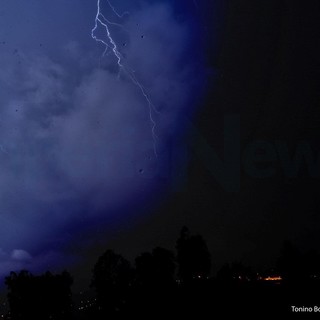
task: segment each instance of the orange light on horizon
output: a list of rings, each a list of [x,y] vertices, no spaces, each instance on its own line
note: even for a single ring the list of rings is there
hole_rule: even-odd
[[[282,277],[280,276],[269,276],[262,279],[265,281],[281,281],[282,279]]]

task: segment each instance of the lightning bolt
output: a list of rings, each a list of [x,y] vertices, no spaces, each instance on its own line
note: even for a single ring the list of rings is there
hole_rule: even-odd
[[[146,101],[149,109],[149,117],[151,125],[151,129],[153,141],[153,147],[155,156],[158,157],[157,152],[157,147],[156,143],[158,138],[156,134],[156,123],[153,114],[155,113],[159,113],[153,104],[145,88],[139,81],[135,75],[132,69],[124,65],[122,55],[118,48],[116,43],[112,36],[109,26],[112,25],[123,28],[121,24],[114,22],[110,21],[102,14],[101,9],[101,0],[97,0],[97,10],[94,27],[91,31],[91,37],[97,42],[102,44],[105,48],[103,55],[104,57],[109,48],[117,60],[117,64],[119,68],[119,76],[121,71],[122,71],[128,76],[131,81],[140,91],[142,95]],[[98,29],[99,25],[105,29],[107,38],[108,40],[106,41],[100,38],[95,35],[95,31]],[[112,11],[119,19],[130,13],[126,12],[119,14],[109,0],[106,0],[109,6]]]
[[[118,23],[114,22],[113,22],[108,19],[102,14],[100,13],[101,18],[104,19],[107,24],[116,26],[122,29],[127,32],[129,31],[123,27],[124,26]]]
[[[121,14],[118,13],[115,8],[110,2],[109,0],[106,0],[109,6],[113,12],[118,18],[122,18],[126,15],[129,15],[129,12],[127,11]]]

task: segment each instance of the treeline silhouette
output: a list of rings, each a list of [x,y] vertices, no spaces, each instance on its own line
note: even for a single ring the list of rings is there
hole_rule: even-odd
[[[54,275],[48,272],[40,276],[35,276],[24,270],[19,273],[12,272],[5,280],[8,290],[8,300],[10,308],[10,312],[7,316],[8,319],[70,319],[72,315],[72,303],[71,286],[73,282],[71,275],[67,272],[58,275]]]
[[[10,274],[5,281],[8,291],[8,300],[10,311],[5,317],[11,319],[118,319],[126,317],[188,317],[192,316],[198,319],[213,317],[220,319],[238,315],[271,316],[291,313],[291,306],[320,306],[320,255],[315,252],[302,253],[290,242],[285,243],[275,268],[262,274],[256,272],[241,263],[225,264],[214,277],[210,277],[211,257],[206,243],[202,236],[190,234],[189,230],[184,226],[176,243],[176,254],[169,250],[158,247],[149,252],[142,253],[136,258],[133,266],[125,258],[111,250],[106,250],[99,258],[93,268],[91,287],[95,293],[95,298],[80,304],[73,304],[71,295],[72,277],[67,271],[55,276],[49,272],[41,276],[35,276],[26,271]]]

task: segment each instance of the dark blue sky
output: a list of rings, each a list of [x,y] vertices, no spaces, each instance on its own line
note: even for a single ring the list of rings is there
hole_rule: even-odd
[[[116,44],[125,70],[120,70],[114,53],[110,47],[102,57],[105,47],[90,37],[97,11],[96,0],[29,0],[0,0],[0,275],[5,275],[9,270],[25,268],[35,271],[76,266],[75,274],[88,277],[93,264],[105,248],[112,248],[130,258],[157,245],[172,248],[182,226],[187,224],[193,232],[203,234],[213,255],[214,269],[225,262],[237,260],[264,268],[274,264],[283,241],[290,239],[302,248],[316,248],[319,241],[319,178],[309,166],[317,168],[319,132],[319,4],[318,0],[310,0],[307,4],[297,0],[241,1],[233,0],[111,1],[118,13],[129,11],[121,20],[112,10],[106,0],[101,0],[103,14],[112,24],[109,29]],[[272,157],[256,168],[254,148],[257,144]],[[112,46],[104,29],[100,27],[93,34]],[[236,119],[235,126],[224,127],[230,113]],[[255,176],[259,168],[272,175],[263,178]],[[225,188],[226,184],[239,185],[235,193]],[[151,109],[142,91],[142,87],[153,105]],[[290,175],[291,168],[296,168],[295,176]]]
[[[33,270],[41,270],[63,262],[64,266],[79,258],[77,253],[67,254],[64,249],[91,226],[121,224],[126,218],[139,210],[145,215],[145,211],[165,196],[174,179],[174,168],[184,159],[182,139],[184,118],[192,116],[203,91],[205,80],[203,47],[205,26],[201,24],[201,17],[198,5],[195,1],[111,1],[118,13],[129,11],[120,19],[107,2],[101,0],[101,12],[110,23],[109,30],[120,54],[125,70],[120,69],[106,30],[100,25],[93,34],[110,45],[109,49],[103,57],[104,46],[91,39],[91,30],[94,26],[98,2],[83,0],[31,0],[27,2],[20,0],[5,1],[0,0],[0,161],[1,169],[0,190],[0,275],[6,274],[10,269],[27,268]],[[147,100],[153,101],[151,109]]]

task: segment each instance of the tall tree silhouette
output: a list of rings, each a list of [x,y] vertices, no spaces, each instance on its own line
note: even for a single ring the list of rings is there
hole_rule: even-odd
[[[181,231],[180,236],[177,241],[176,245],[177,253],[177,259],[179,268],[178,270],[180,278],[185,282],[191,281],[193,279],[202,279],[208,276],[210,272],[211,266],[211,257],[206,243],[202,236],[198,235],[191,235],[187,227],[183,227]]]
[[[97,302],[102,311],[111,315],[121,312],[125,307],[127,301],[129,290],[133,276],[133,270],[129,262],[120,255],[111,250],[107,250],[98,260],[94,267],[91,286],[95,288],[97,296]]]
[[[11,272],[10,276],[6,277],[5,282],[8,289],[8,298],[10,309],[11,319],[70,319],[72,310],[71,287],[73,282],[72,278],[68,272],[63,272],[62,274],[54,275],[49,272],[41,276],[34,276],[27,271],[22,271],[19,273]]]
[[[152,318],[155,316],[154,311],[157,310],[157,316],[167,316],[174,304],[174,297],[175,281],[174,277],[175,271],[175,258],[173,253],[166,249],[158,247],[153,250],[152,253],[144,253],[137,257],[135,261],[136,269],[136,278],[135,287],[136,293],[133,309],[138,314],[144,317],[148,316],[148,317]]]
[[[174,254],[170,251],[163,248],[157,247],[150,253],[144,253],[137,257],[135,261],[136,265],[137,283],[142,286],[168,286],[174,284],[175,263],[175,259]]]

